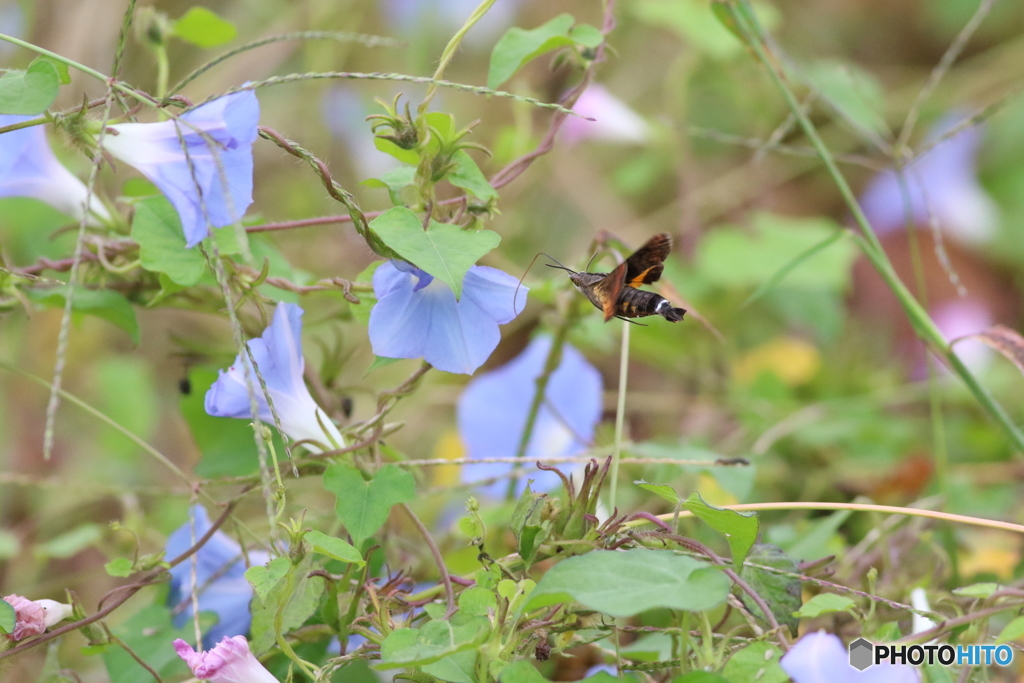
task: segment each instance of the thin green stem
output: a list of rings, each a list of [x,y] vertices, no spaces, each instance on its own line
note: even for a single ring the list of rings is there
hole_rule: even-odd
[[[551,376],[558,367],[561,361],[561,355],[571,323],[572,315],[570,311],[556,330],[543,370],[536,380],[536,388],[516,452],[516,458],[525,458],[534,431],[541,407],[545,400],[547,386]],[[510,501],[514,499],[517,486],[517,477],[512,477],[509,481],[506,497]],[[514,465],[513,470],[519,469],[523,465],[518,462]]]
[[[862,251],[897,298],[918,336],[958,375],[982,406],[996,422],[1000,424],[1017,450],[1024,453],[1024,434],[993,396],[983,387],[949,346],[941,332],[895,272],[853,192],[814,125],[803,111],[777,60],[770,56],[752,9],[748,0],[736,0],[728,5],[730,13],[781,93],[819,155],[847,205],[860,231],[862,239]],[[744,6],[743,12],[737,9],[736,2]]]
[[[616,507],[618,474],[624,426],[629,360],[630,332],[631,324],[623,320],[622,327],[620,358],[620,368],[615,425],[614,446],[610,471],[609,507],[613,512]]]
[[[154,51],[157,63],[157,78],[156,97],[162,101],[167,94],[169,79],[169,62],[166,45],[162,44],[155,47]]]
[[[151,98],[141,93],[119,81],[80,63],[36,45],[5,34],[0,33],[0,40],[25,48],[59,62],[93,77],[94,78],[125,94],[147,106],[155,107],[159,104]]]
[[[935,361],[931,355],[926,354],[929,407],[932,427],[935,470],[935,476],[938,488],[944,499],[948,502],[948,476],[949,466],[942,412],[942,405],[937,378]],[[927,310],[928,304],[928,291],[917,226],[911,208],[912,200],[905,170],[901,168],[896,172],[903,203],[905,228],[907,235],[916,287],[920,301]]]
[[[358,42],[368,47],[385,46],[400,46],[400,41],[384,37],[357,33],[334,31],[302,31],[269,36],[255,40],[232,49],[203,64],[180,81],[168,92],[167,96],[174,95],[202,74],[226,60],[241,53],[269,44],[282,41],[305,40],[329,40]]]
[[[455,33],[446,46],[442,54],[437,68],[433,76],[433,82],[429,85],[424,98],[418,108],[419,115],[425,113],[436,92],[438,85],[437,81],[441,80],[446,69],[452,60],[462,40],[466,34],[487,12],[496,0],[483,0],[466,21],[462,27]]]

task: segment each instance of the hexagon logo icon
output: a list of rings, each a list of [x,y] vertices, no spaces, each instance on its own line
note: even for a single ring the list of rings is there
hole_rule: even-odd
[[[862,672],[874,664],[873,657],[873,644],[863,638],[859,638],[849,644],[849,662],[851,666]]]

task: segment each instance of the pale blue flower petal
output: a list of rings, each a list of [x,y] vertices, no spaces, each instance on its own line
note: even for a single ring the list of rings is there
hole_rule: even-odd
[[[863,671],[859,671],[850,665],[848,650],[837,636],[821,631],[804,635],[780,661],[782,667],[795,683],[919,683],[920,679],[916,670],[911,666],[886,664],[874,665]]]
[[[272,321],[260,338],[250,340],[247,345],[263,379],[285,432],[295,440],[311,439],[330,446],[342,444],[343,440],[335,426],[317,406],[303,380],[304,360],[302,353],[301,338],[303,309],[296,304],[278,303]],[[239,354],[227,371],[221,370],[216,381],[212,384],[205,397],[204,406],[207,413],[216,417],[251,419],[250,396],[246,376],[253,384],[261,420],[273,424],[273,415],[248,356]],[[322,450],[310,443],[309,448],[318,452]]]
[[[459,431],[470,458],[508,458],[516,456],[536,389],[536,380],[542,373],[552,342],[549,336],[539,336],[520,355],[504,366],[472,380],[459,398],[457,409]],[[532,459],[575,456],[587,449],[601,417],[602,380],[599,372],[571,345],[563,346],[561,362],[549,380],[544,402],[540,409],[526,453]],[[509,473],[513,465],[496,463],[466,466],[462,468],[463,481],[476,481]],[[557,475],[536,470],[532,464],[525,464],[535,482],[533,490],[549,490],[559,483]],[[508,486],[507,481],[501,481],[483,490],[490,495],[500,495]],[[520,491],[524,489],[527,478],[521,478],[518,485]]]
[[[226,636],[247,635],[251,622],[250,603],[253,593],[251,586],[243,576],[246,568],[240,545],[219,529],[195,554],[195,583],[192,582],[193,562],[191,558],[171,568],[171,590],[168,596],[168,603],[172,608],[184,603],[184,609],[175,615],[174,623],[179,628],[192,618],[192,589],[194,584],[198,592],[199,612],[214,612],[219,620],[203,637],[204,646],[209,647]],[[204,507],[198,505],[191,507],[195,522],[194,529],[188,521],[168,538],[165,557],[170,560],[192,547],[194,537],[197,541],[210,530],[211,524]],[[254,565],[264,565],[269,559],[268,554],[261,551],[250,551],[249,558]]]
[[[116,133],[105,137],[104,147],[114,156],[135,167],[160,189],[174,206],[179,215],[188,247],[196,245],[209,234],[208,226],[221,227],[238,222],[252,202],[253,167],[252,146],[258,134],[259,104],[252,90],[229,94],[180,115],[182,122],[172,120],[156,123],[128,123],[109,126]]]
[[[379,266],[374,274],[373,282],[378,301],[371,312],[369,334],[374,353],[379,356],[394,358],[423,358],[437,368],[448,372],[471,374],[490,356],[500,339],[499,324],[510,322],[525,304],[528,289],[522,286],[514,309],[513,296],[518,280],[496,269],[479,266],[472,267],[463,279],[463,296],[458,302],[449,287],[439,280],[401,262],[390,261]]]
[[[0,197],[29,197],[45,202],[63,213],[76,219],[81,219],[87,193],[86,186],[57,160],[47,141],[44,126],[34,126],[0,134]],[[109,212],[94,195],[90,202],[89,224],[97,225],[103,220],[109,219]],[[0,126],[6,126],[34,118],[28,116],[0,115]]]

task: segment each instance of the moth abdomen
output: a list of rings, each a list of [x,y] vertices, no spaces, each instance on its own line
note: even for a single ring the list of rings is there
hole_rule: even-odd
[[[629,318],[642,317],[653,315],[661,315],[671,322],[677,322],[683,319],[685,309],[673,307],[669,301],[657,293],[628,287],[624,287],[620,294],[618,302],[618,315]]]

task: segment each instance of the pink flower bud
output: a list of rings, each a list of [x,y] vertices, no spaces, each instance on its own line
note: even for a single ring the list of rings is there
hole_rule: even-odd
[[[9,604],[16,610],[16,623],[14,631],[7,635],[8,639],[16,641],[43,633],[46,628],[45,618],[46,610],[38,603],[12,593],[2,599]]]
[[[174,641],[175,651],[188,665],[196,678],[214,683],[278,683],[277,679],[260,663],[250,651],[246,638],[241,636],[225,638],[211,650],[204,652],[196,652],[185,640],[178,639]]]

